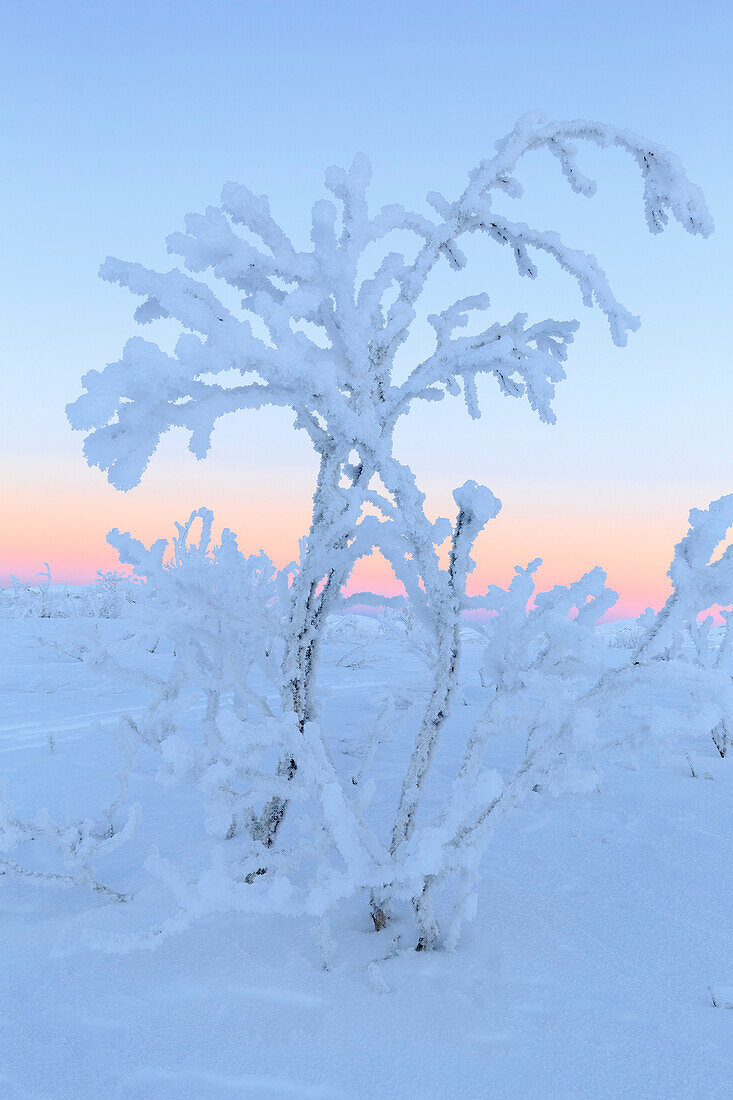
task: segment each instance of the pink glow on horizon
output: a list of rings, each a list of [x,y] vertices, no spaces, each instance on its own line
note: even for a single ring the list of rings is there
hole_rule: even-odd
[[[96,530],[76,531],[58,539],[53,551],[41,539],[29,537],[23,548],[0,546],[0,584],[9,584],[11,573],[27,583],[37,583],[38,574],[44,570],[44,562],[48,561],[53,582],[79,584],[94,582],[98,571],[126,571],[120,564],[114,549],[107,544],[103,533],[95,523]],[[657,610],[664,604],[670,590],[665,574],[668,563],[663,542],[649,558],[659,560],[659,568],[655,569],[656,561],[637,562],[634,573],[628,559],[606,547],[606,565],[609,585],[619,593],[619,601],[606,616],[607,620],[635,617],[650,606]],[[543,590],[557,584],[567,584],[596,564],[594,554],[578,555],[577,544],[566,548],[556,540],[553,552],[536,574],[538,589]],[[469,593],[478,594],[490,584],[507,585],[513,576],[515,559],[525,566],[530,555],[512,555],[507,547],[494,546],[477,555],[478,565],[469,582]],[[347,588],[347,592],[372,591],[388,596],[403,594],[402,587],[383,558],[376,555],[359,563]],[[283,529],[270,532],[281,537],[263,541],[263,548],[280,567],[297,555],[297,534]],[[120,530],[128,529],[147,544],[161,534],[161,524],[141,515],[140,522],[127,525],[119,521]],[[247,546],[240,540],[244,552],[254,552],[261,547]],[[173,534],[173,522],[162,528]],[[580,556],[586,559],[576,565],[573,559]]]
[[[83,466],[28,472],[27,466],[4,497],[4,522],[0,531],[0,583],[8,585],[11,573],[32,584],[48,560],[54,583],[87,583],[95,581],[97,572],[120,569],[115,551],[106,542],[106,532],[116,526],[147,543],[175,532],[174,521],[185,519],[191,510],[206,502],[217,518],[237,532],[243,553],[255,553],[262,549],[281,567],[298,556],[298,538],[309,526],[312,485],[309,473],[301,471],[288,478],[271,472],[253,491],[251,471],[245,496],[231,470],[205,477],[206,464],[192,465],[185,477],[172,478],[168,470],[151,467],[143,486],[127,494],[119,494]],[[477,593],[491,583],[507,586],[517,564],[524,565],[538,555],[545,559],[536,577],[539,590],[573,581],[596,565],[601,565],[621,599],[607,617],[612,619],[636,616],[649,606],[661,608],[670,590],[666,575],[675,545],[686,529],[686,510],[651,508],[652,495],[622,487],[607,489],[596,502],[583,486],[557,487],[526,485],[514,488],[503,511],[477,540],[474,555],[478,565],[469,582],[470,593]],[[402,590],[386,562],[378,556],[358,564],[348,591],[370,590],[393,596]],[[437,511],[450,515],[449,505],[437,490]]]

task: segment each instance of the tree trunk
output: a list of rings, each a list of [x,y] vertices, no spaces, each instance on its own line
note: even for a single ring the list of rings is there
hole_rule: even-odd
[[[336,603],[353,564],[342,557],[353,525],[343,523],[345,513],[357,504],[360,512],[363,496],[343,504],[336,489],[349,453],[337,456],[334,452],[322,456],[306,553],[292,584],[290,629],[287,635],[283,659],[284,687],[284,706],[295,710],[301,734],[317,714],[314,691],[324,627],[329,613]],[[276,794],[266,805],[256,827],[256,837],[267,847],[272,847],[287,809],[288,800]],[[297,761],[290,757],[279,761],[277,774],[291,780],[297,771]],[[360,467],[347,493],[363,483],[364,468]]]
[[[390,850],[393,857],[401,845],[409,839],[414,830],[415,818],[424,781],[429,771],[441,730],[449,713],[453,693],[457,684],[460,656],[460,598],[455,589],[456,546],[462,523],[462,513],[457,519],[445,590],[433,586],[433,596],[436,619],[435,632],[437,653],[435,683],[415,743],[403,784],[391,837]],[[412,899],[419,932],[417,950],[431,949],[438,937],[439,930],[429,897],[429,888],[427,882],[421,895]],[[389,902],[386,893],[382,896],[371,895],[371,915],[376,930],[383,928],[390,921]]]

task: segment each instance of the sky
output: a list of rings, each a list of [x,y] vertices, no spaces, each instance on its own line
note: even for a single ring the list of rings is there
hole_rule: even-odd
[[[504,507],[477,542],[474,586],[508,582],[514,566],[542,556],[541,584],[566,583],[599,564],[622,597],[616,613],[627,615],[664,602],[673,547],[687,529],[687,512],[733,489],[728,260],[733,242],[730,187],[733,165],[731,59],[733,19],[728,3],[534,2],[234,2],[0,2],[0,135],[4,155],[0,178],[0,355],[2,386],[0,449],[0,582],[33,578],[47,560],[55,581],[80,582],[116,565],[104,535],[115,525],[147,541],[173,532],[173,524],[203,503],[253,552],[263,548],[280,564],[293,558],[308,522],[317,461],[284,410],[242,413],[217,427],[210,456],[198,463],[177,431],[165,437],[140,486],[122,495],[83,462],[81,435],[71,432],[63,410],[81,391],[81,375],[118,358],[125,340],[137,333],[132,296],[96,276],[107,254],[168,269],[165,239],[189,213],[216,203],[223,183],[233,179],[270,196],[273,213],[298,244],[307,244],[310,208],[323,194],[324,169],[366,152],[373,165],[372,203],[400,202],[419,210],[428,190],[459,195],[468,172],[525,111],[539,107],[554,119],[584,117],[627,127],[675,150],[706,195],[717,227],[709,241],[690,237],[676,225],[655,238],[645,230],[638,170],[617,151],[587,150],[580,162],[599,182],[592,201],[571,195],[550,157],[524,162],[525,198],[502,206],[510,218],[561,232],[568,243],[596,254],[620,300],[643,320],[625,349],[614,348],[602,316],[583,307],[572,281],[545,261],[535,282],[517,279],[503,253],[488,241],[471,242],[469,271],[437,274],[426,306],[446,306],[464,293],[489,292],[494,320],[525,311],[533,318],[577,318],[581,324],[555,404],[558,424],[547,428],[523,402],[504,400],[488,380],[481,391],[484,417],[471,422],[461,401],[419,408],[399,428],[395,453],[414,468],[433,515],[454,515],[451,490],[472,477],[499,495]],[[363,565],[356,584],[392,589],[379,561]]]

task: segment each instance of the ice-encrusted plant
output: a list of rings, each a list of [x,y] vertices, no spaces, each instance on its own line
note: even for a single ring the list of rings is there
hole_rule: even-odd
[[[572,584],[537,594],[534,579],[540,558],[517,570],[507,590],[491,585],[485,594],[467,599],[467,607],[492,611],[480,676],[491,698],[466,742],[456,781],[431,831],[418,832],[411,863],[423,863],[424,887],[415,904],[420,946],[432,946],[440,932],[430,903],[434,888],[452,879],[457,887],[445,940],[455,944],[464,920],[475,912],[475,889],[481,857],[501,819],[534,792],[554,794],[591,789],[597,783],[599,762],[615,754],[628,762],[637,748],[684,745],[711,735],[721,757],[727,754],[733,710],[732,650],[733,546],[715,556],[733,524],[733,493],[712,502],[707,509],[691,509],[689,531],[677,545],[669,573],[674,588],[661,612],[642,616],[634,651],[609,665],[607,642],[595,630],[598,619],[615,604],[618,595],[606,586],[605,572],[596,568]],[[525,743],[514,770],[501,779],[485,758],[490,740],[503,734]],[[710,637],[713,618],[703,612],[725,604],[722,636],[714,641]],[[656,704],[639,709],[640,692],[651,695]]]
[[[733,494],[727,494],[712,502],[707,509],[691,509],[689,516],[689,531],[677,545],[668,573],[673,589],[664,606],[639,638],[633,657],[635,665],[645,661],[675,660],[679,664],[695,667],[708,676],[707,701],[725,698],[730,691],[733,660],[733,546],[726,544],[718,556],[717,551],[724,543],[733,524]],[[733,711],[724,704],[712,726],[712,739],[721,757],[726,757],[730,745]],[[710,638],[715,618],[707,612],[719,608],[723,622],[720,638]]]
[[[99,619],[114,619],[122,617],[129,611],[135,597],[135,589],[129,578],[115,571],[98,571],[96,581],[93,585],[75,586],[53,584],[49,564],[45,563],[45,570],[38,574],[38,584],[25,583],[12,575],[10,587],[0,589],[0,617],[15,618],[45,619],[89,617]]]
[[[127,342],[121,360],[84,376],[85,392],[68,409],[71,426],[86,431],[85,456],[123,490],[137,484],[163,433],[173,426],[189,430],[191,450],[200,458],[208,452],[213,426],[224,413],[273,405],[293,409],[295,426],[307,433],[320,461],[310,528],[291,588],[282,666],[282,700],[296,715],[302,749],[281,757],[277,793],[268,802],[261,822],[267,846],[274,843],[288,804],[280,780],[292,780],[318,716],[316,678],[325,621],[339,602],[358,558],[380,549],[433,637],[435,677],[405,776],[390,840],[391,861],[410,846],[422,789],[454,693],[460,658],[460,622],[473,540],[501,505],[489,490],[472,482],[455,491],[456,523],[430,522],[413,472],[394,455],[394,428],[416,401],[436,401],[462,394],[471,417],[480,417],[477,379],[489,374],[506,397],[524,397],[543,421],[554,422],[552,402],[578,322],[547,319],[531,323],[523,313],[466,336],[459,332],[490,306],[486,293],[463,298],[428,318],[435,334],[435,350],[398,382],[394,362],[417,320],[417,303],[436,264],[444,263],[457,272],[467,265],[459,243],[464,236],[478,233],[509,249],[521,276],[536,278],[535,255],[546,255],[577,280],[585,305],[600,307],[619,346],[640,322],[617,301],[595,257],[565,244],[559,235],[510,220],[500,210],[501,195],[522,196],[518,170],[525,155],[544,148],[556,158],[574,192],[591,197],[596,187],[577,166],[577,142],[619,147],[634,159],[643,177],[645,215],[651,232],[661,232],[671,215],[689,232],[707,236],[713,227],[702,196],[672,154],[640,137],[611,126],[582,121],[550,122],[537,112],[524,117],[470,173],[464,190],[453,202],[436,192],[428,194],[429,215],[392,204],[371,215],[367,204],[368,162],[359,155],[348,170],[329,168],[325,184],[335,200],[320,200],[313,208],[310,250],[298,250],[272,216],[267,199],[233,183],[224,186],[220,205],[186,218],[186,231],[169,236],[168,247],[191,273],[210,272],[208,283],[176,268],[162,274],[133,263],[108,258],[100,274],[144,298],[135,315],[141,324],[172,317],[184,327],[172,354],[139,337]],[[241,294],[239,307],[230,310],[210,286],[218,280]],[[387,251],[391,234],[410,234],[416,243],[411,253]],[[376,890],[372,915],[378,928],[387,919]],[[362,270],[374,245],[383,253],[369,273]],[[449,539],[449,567],[441,568],[438,547]]]
[[[677,547],[671,573],[676,579],[676,630],[672,647],[661,638],[671,612],[647,619],[636,654],[613,657],[594,625],[617,599],[598,567],[573,583],[537,593],[534,576],[541,561],[517,568],[511,585],[461,599],[465,609],[490,611],[481,674],[485,708],[466,739],[456,776],[437,805],[425,806],[407,841],[384,840],[365,820],[375,785],[370,773],[377,742],[366,743],[359,773],[343,784],[319,722],[301,732],[293,710],[284,705],[280,651],[289,602],[286,571],[278,572],[263,553],[246,558],[228,530],[217,545],[211,537],[212,513],[200,508],[181,525],[172,543],[161,538],[149,548],[127,535],[109,534],[123,561],[135,569],[137,598],[125,631],[83,647],[83,661],[114,686],[134,685],[139,704],[121,723],[123,758],[115,800],[99,816],[55,820],[46,810],[25,821],[0,797],[0,872],[55,886],[85,885],[110,901],[129,901],[132,895],[100,881],[92,867],[133,835],[141,808],[129,805],[128,791],[140,752],[152,751],[159,782],[186,786],[193,822],[202,808],[206,832],[190,835],[181,862],[150,855],[145,868],[175,896],[176,910],[144,934],[92,936],[99,945],[112,950],[155,944],[207,913],[226,911],[326,917],[339,902],[365,890],[372,895],[372,910],[386,923],[396,901],[413,899],[420,948],[456,943],[464,922],[474,914],[481,859],[498,824],[528,798],[592,789],[598,781],[598,763],[612,749],[622,755],[655,738],[667,745],[726,729],[733,702],[727,634],[721,649],[690,645],[689,634],[706,638],[706,625],[697,622],[699,608],[733,595],[730,552],[709,561],[733,517],[733,496],[691,513],[691,529]],[[294,803],[286,828],[270,837],[262,809],[274,797]],[[417,626],[386,615],[371,633],[402,645]],[[495,770],[489,745],[503,736],[516,763],[504,777]],[[441,933],[433,909],[434,894],[446,886],[453,892],[452,909]],[[299,765],[291,777],[272,774],[282,752],[298,753]],[[51,869],[31,851],[40,843],[62,860],[62,870]],[[425,630],[411,644],[422,661],[436,657]],[[374,733],[378,736],[389,719],[389,698],[380,702]],[[656,707],[639,709],[639,690],[660,697]],[[340,644],[354,636],[340,620]]]

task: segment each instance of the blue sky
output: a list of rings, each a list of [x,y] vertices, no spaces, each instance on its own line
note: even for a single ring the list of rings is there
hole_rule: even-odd
[[[683,533],[687,509],[733,487],[731,468],[728,257],[731,250],[731,13],[724,3],[326,3],[31,3],[0,5],[0,86],[3,102],[2,239],[2,476],[11,498],[2,551],[5,563],[40,554],[48,498],[69,503],[58,522],[71,529],[84,513],[88,560],[104,552],[104,525],[117,508],[131,524],[168,523],[186,503],[227,503],[254,491],[265,512],[309,492],[314,462],[283,413],[246,416],[219,429],[211,459],[194,472],[182,438],[166,440],[143,485],[122,501],[80,457],[81,441],[65,425],[64,404],[78,394],[81,373],[116,357],[133,328],[130,296],[99,281],[95,272],[107,254],[170,267],[163,240],[189,212],[216,201],[223,181],[234,178],[267,195],[286,229],[305,243],[310,205],[322,194],[323,169],[365,151],[374,165],[373,201],[418,205],[433,187],[451,195],[461,190],[466,173],[526,110],[539,106],[552,117],[589,117],[628,127],[676,150],[707,195],[718,229],[710,241],[689,238],[676,226],[658,239],[646,234],[635,167],[614,153],[589,152],[586,159],[600,185],[592,202],[566,194],[556,166],[540,157],[526,167],[527,200],[507,207],[518,219],[562,231],[570,243],[597,253],[623,303],[642,316],[642,328],[624,351],[613,347],[601,319],[584,310],[571,283],[544,264],[535,285],[517,281],[500,251],[482,241],[465,292],[488,289],[498,319],[523,309],[537,316],[577,317],[583,323],[557,403],[558,426],[547,430],[522,406],[486,389],[484,420],[470,424],[460,404],[420,410],[398,441],[440,510],[446,509],[451,487],[471,476],[492,486],[513,511],[548,510],[582,536],[605,500],[617,525],[651,539],[641,520],[657,515],[657,531]],[[435,301],[447,303],[465,291],[445,274],[435,282]],[[271,517],[248,514],[247,523],[265,544]],[[542,546],[519,546],[516,561],[545,552]],[[60,535],[48,529],[48,558]]]

